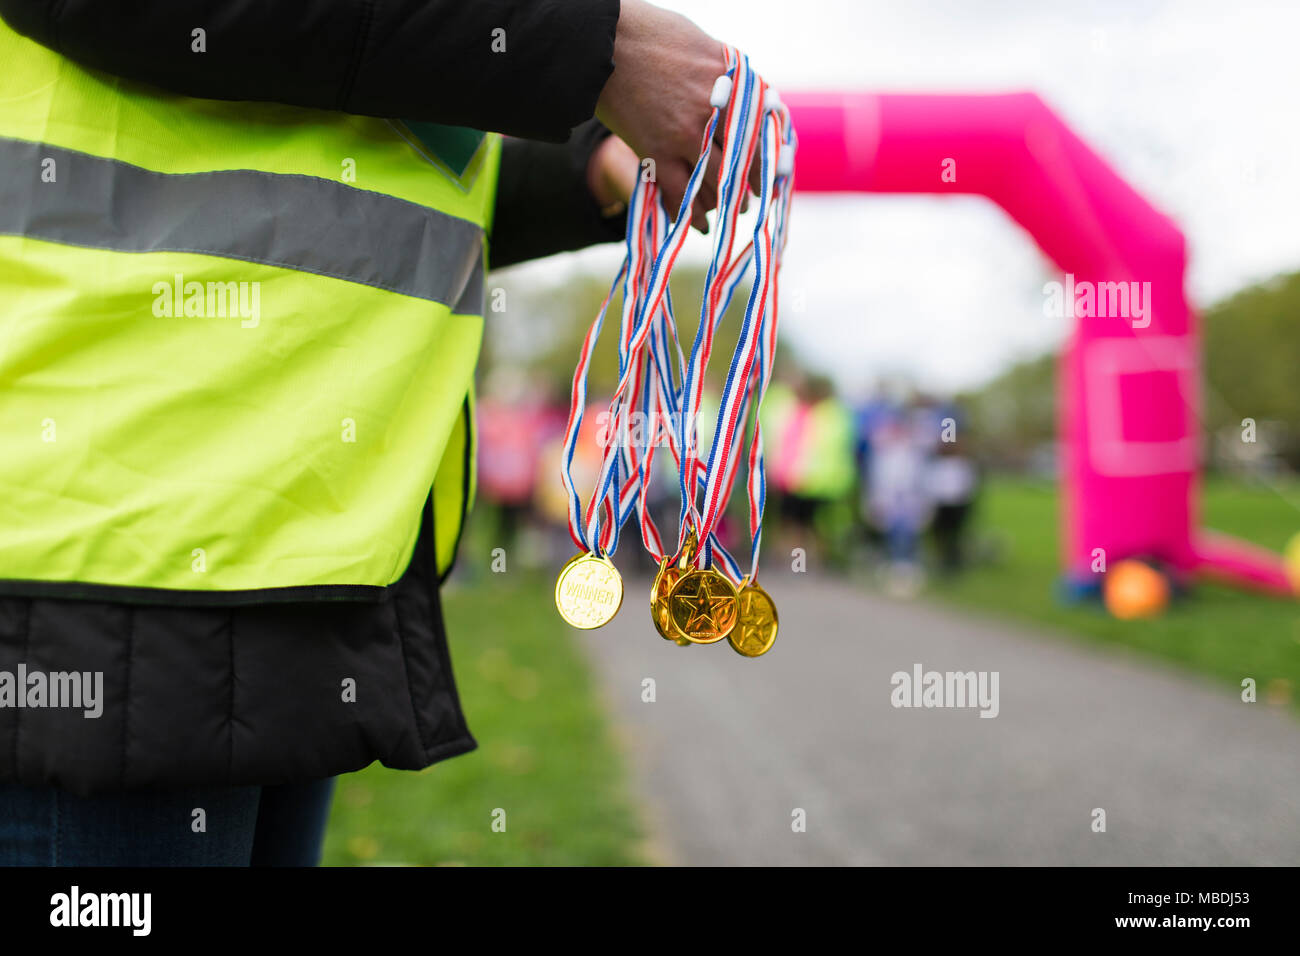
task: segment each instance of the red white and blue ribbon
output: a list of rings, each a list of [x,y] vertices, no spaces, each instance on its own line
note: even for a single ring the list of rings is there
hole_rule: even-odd
[[[701,320],[684,388],[687,406],[686,421],[697,412],[702,392],[702,372],[712,345],[709,335],[752,263],[753,280],[736,346],[724,385],[708,459],[703,468],[706,477],[703,507],[697,516],[694,497],[685,495],[701,463],[692,453],[679,481],[684,501],[683,526],[693,527],[705,543],[698,558],[701,566],[711,565],[713,534],[724,512],[735,479],[746,422],[752,411],[754,431],[749,460],[751,558],[750,581],[757,573],[765,490],[761,429],[758,424],[758,409],[770,378],[777,328],[777,275],[782,252],[792,183],[794,136],[788,113],[773,90],[751,71],[743,55],[738,60],[727,126],[727,148],[721,175],[719,229],[707,278]],[[752,240],[739,257],[730,258],[737,236],[738,210],[756,148],[760,154],[759,210],[755,218]],[[728,159],[736,164],[728,176]]]
[[[755,427],[749,457],[751,580],[756,572],[765,488],[758,409],[770,375],[776,337],[777,270],[785,236],[794,143],[788,113],[739,51],[727,48],[727,73],[718,80],[698,159],[676,219],[669,228],[656,184],[642,177],[629,202],[624,261],[583,343],[575,371],[561,473],[569,503],[569,531],[578,547],[593,553],[611,554],[617,549],[620,527],[637,512],[644,544],[656,559],[665,555],[662,540],[647,510],[646,495],[656,446],[666,443],[678,468],[681,503],[678,554],[692,529],[701,536],[700,566],[718,565],[734,581],[740,581],[739,566],[716,538],[716,527],[730,495],[741,456],[746,423],[752,409]],[[689,230],[690,210],[704,177],[720,118],[723,122],[718,221],[697,331],[689,362],[680,349],[668,281]],[[587,373],[612,297],[621,288],[623,298],[619,343],[619,381],[609,404],[609,425],[595,491],[584,510],[570,471],[587,402]],[[755,277],[726,382],[707,464],[701,466],[696,425],[703,394],[703,377],[721,319],[752,263]],[[740,210],[755,153],[761,154],[762,186],[752,240],[735,255]],[[632,414],[641,415],[641,441],[630,440]],[[695,506],[700,491],[705,495],[702,514]]]
[[[766,487],[761,425],[757,413],[769,383],[776,344],[779,264],[785,241],[792,184],[794,135],[788,112],[770,87],[763,96],[760,205],[754,226],[753,241],[754,279],[714,430],[715,437],[706,469],[708,475],[700,527],[708,531],[715,527],[723,512],[734,480],[734,466],[725,466],[725,457],[731,455],[744,431],[748,411],[753,409],[754,427],[748,464],[748,486],[751,543],[750,582],[757,576]],[[724,465],[719,468],[715,460],[723,453]],[[728,290],[728,301],[735,288]]]
[[[576,366],[562,454],[562,476],[569,504],[569,532],[578,547],[595,554],[611,554],[616,550],[622,515],[618,513],[621,487],[615,443],[607,443],[595,491],[584,510],[572,477],[572,465],[586,405],[587,377],[591,361],[613,293],[624,283],[623,330],[620,346],[620,380],[610,404],[610,418],[614,425],[624,420],[624,410],[620,408],[636,363],[624,362],[623,356],[638,353],[650,328],[649,317],[657,312],[667,292],[668,279],[689,231],[690,210],[704,178],[720,111],[715,105],[703,135],[699,160],[690,178],[677,217],[651,265],[646,283],[640,283],[646,268],[644,257],[651,251],[645,242],[648,203],[658,203],[658,191],[642,177],[629,203],[625,259],[584,340]]]

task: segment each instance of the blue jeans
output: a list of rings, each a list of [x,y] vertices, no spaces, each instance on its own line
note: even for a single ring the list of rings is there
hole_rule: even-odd
[[[892,522],[887,531],[887,549],[890,560],[897,562],[911,562],[915,560],[917,555],[918,534],[916,529],[911,523],[903,521]]]
[[[0,785],[0,866],[317,866],[334,788],[334,778],[305,783],[270,786],[219,787],[109,794],[84,799],[56,789]]]

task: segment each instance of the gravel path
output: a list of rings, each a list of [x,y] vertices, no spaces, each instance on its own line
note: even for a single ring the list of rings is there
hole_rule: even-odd
[[[799,574],[765,582],[780,606],[781,636],[767,657],[749,661],[722,646],[679,648],[660,639],[649,622],[647,582],[630,581],[625,605],[614,623],[583,635],[633,761],[636,779],[668,861],[690,865],[917,864],[1300,864],[1300,727],[1292,716],[1127,652],[1099,649],[923,603],[898,602]],[[891,675],[920,663],[926,670],[999,672],[999,714],[986,720],[974,709],[905,709],[891,706]],[[806,832],[791,832],[794,808],[806,811]],[[1106,833],[1092,832],[1093,808],[1106,812]],[[643,679],[655,679],[656,701],[642,702]]]

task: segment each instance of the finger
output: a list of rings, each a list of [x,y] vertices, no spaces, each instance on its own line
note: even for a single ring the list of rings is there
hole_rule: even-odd
[[[635,187],[639,171],[639,159],[627,144],[617,136],[609,136],[597,147],[588,163],[587,181],[589,190],[599,206],[605,208],[620,202],[627,204]]]
[[[705,200],[706,209],[710,210],[716,207],[718,198],[720,169],[722,159],[720,150],[711,150],[699,195]]]
[[[724,139],[726,115],[726,111],[724,110],[719,113],[719,118],[714,130],[713,142],[718,149],[724,148]]]
[[[697,197],[692,206],[692,226],[703,234],[707,235],[709,231],[709,226],[706,215],[707,211],[702,201]]]
[[[661,191],[665,209],[674,223],[676,222],[682,201],[684,197],[686,184],[686,176],[673,164],[659,164],[657,178],[657,183]]]
[[[756,148],[750,168],[748,180],[750,191],[755,195],[760,195],[762,187],[762,165],[761,144]]]
[[[612,136],[608,139],[612,141],[607,149],[607,158],[609,182],[613,191],[622,201],[627,202],[635,188],[640,171],[640,160],[632,149],[621,139]]]
[[[697,193],[696,201],[703,206],[706,212],[712,210],[717,207],[718,201],[718,196],[716,191],[712,184],[705,182],[700,187]]]

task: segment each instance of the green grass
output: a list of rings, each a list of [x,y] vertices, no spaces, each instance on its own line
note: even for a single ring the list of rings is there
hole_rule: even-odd
[[[1218,679],[1239,689],[1243,678],[1254,677],[1261,700],[1296,703],[1300,680],[1300,604],[1199,581],[1190,594],[1175,601],[1161,617],[1152,620],[1120,621],[1110,617],[1097,602],[1071,606],[1058,601],[1059,547],[1058,491],[1054,484],[1000,479],[990,482],[979,505],[977,537],[998,539],[1001,556],[995,563],[977,566],[955,581],[936,584],[931,593],[964,606],[1045,625],[1098,643],[1129,647]],[[1300,529],[1300,486],[1293,482],[1268,487],[1211,481],[1203,488],[1202,525],[1278,550]]]
[[[377,764],[340,780],[323,854],[326,865],[384,864],[549,865],[631,865],[645,862],[640,824],[625,790],[624,774],[590,675],[572,636],[554,613],[550,582],[513,573],[443,591],[454,666],[470,728],[480,749],[416,773],[387,770]],[[493,810],[506,810],[506,832],[492,831]]]

